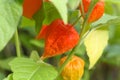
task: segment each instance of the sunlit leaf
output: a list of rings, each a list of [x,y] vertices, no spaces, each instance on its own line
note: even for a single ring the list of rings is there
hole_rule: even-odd
[[[50,0],[55,6],[60,14],[65,24],[66,23],[68,22],[68,17],[67,13],[68,15],[67,10],[67,1],[69,0]]]
[[[94,30],[89,34],[88,35],[85,40],[84,42],[86,47],[88,57],[89,57],[90,64],[89,69],[91,69],[95,64],[101,56],[103,52],[103,51],[106,46],[108,42],[108,31],[106,30]]]
[[[73,10],[77,8],[78,7],[81,0],[69,0],[68,3],[68,7],[70,7],[70,9],[74,9]]]
[[[20,18],[22,14],[22,8],[20,3],[17,2],[19,1],[13,0],[0,0],[0,52],[2,50],[11,38],[12,37],[14,33],[17,28]]]

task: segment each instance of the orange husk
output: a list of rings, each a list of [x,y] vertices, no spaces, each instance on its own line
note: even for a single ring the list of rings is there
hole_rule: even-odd
[[[36,39],[40,40],[41,39],[45,39],[46,34],[48,26],[47,28],[47,25],[43,25],[45,26],[42,26],[42,28],[36,37]]]
[[[96,21],[102,17],[104,13],[104,0],[99,0],[95,5],[92,12],[91,13],[88,20],[89,23]],[[87,13],[91,2],[91,0],[82,0],[83,4],[84,12],[85,14],[84,15]],[[81,5],[80,7],[80,11],[82,12]],[[83,15],[83,17],[84,17],[84,16]]]
[[[74,27],[69,24],[65,25],[67,24],[64,24],[62,20],[58,19],[54,21],[49,25],[48,24],[47,29],[45,37],[45,45],[44,52],[41,58],[43,59],[46,58],[51,57],[62,54],[71,49],[77,45],[79,39],[79,35],[75,29],[74,28]]]
[[[23,16],[27,17],[28,18],[32,19],[32,16],[41,8],[42,4],[42,0],[24,0],[23,5]]]
[[[64,80],[80,80],[84,72],[84,64],[85,64],[83,59],[79,58],[81,57],[73,56],[72,58],[64,68],[61,74]],[[65,57],[63,57],[60,61],[60,66],[64,63],[67,57],[66,55]]]

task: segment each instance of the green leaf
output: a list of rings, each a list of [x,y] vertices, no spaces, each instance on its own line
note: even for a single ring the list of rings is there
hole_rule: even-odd
[[[83,56],[85,54],[86,50],[84,44],[81,44],[81,45],[77,47],[76,52],[75,50],[76,55]]]
[[[32,59],[35,61],[38,61],[40,59],[39,55],[37,51],[32,51],[30,57]]]
[[[9,76],[3,80],[13,80],[13,74],[9,74],[11,75],[7,75]]]
[[[13,58],[14,57],[11,57],[6,59],[0,60],[0,68],[8,70],[10,70],[10,68],[8,64]]]
[[[73,11],[69,11],[68,16],[69,23],[74,23],[80,15],[79,11],[80,12],[79,10],[75,10]]]
[[[107,26],[108,25],[120,23],[120,17],[116,16],[112,16],[107,14],[104,14],[99,20],[93,23],[92,24],[93,27],[103,26]]]
[[[108,35],[109,37],[108,32],[107,30],[94,30],[90,33],[89,33],[84,42],[86,47],[88,57],[89,57],[90,64],[89,69],[91,69],[95,64],[101,56],[103,52],[103,51],[106,46],[108,42]]]
[[[77,8],[78,7],[81,0],[69,0],[68,3],[68,7],[73,10]]]
[[[68,22],[68,18],[67,7],[67,1],[69,0],[50,0],[55,6],[60,14],[65,24],[66,23]]]
[[[43,24],[49,25],[52,21],[56,19],[61,18],[61,17],[55,6],[51,3],[49,2],[45,2],[44,4],[45,18]]]
[[[2,50],[11,38],[16,30],[21,16],[22,14],[22,8],[20,4],[21,3],[17,3],[19,2],[15,0],[0,0],[0,52]]]
[[[23,4],[24,0],[14,0],[20,3],[21,4]]]
[[[13,80],[54,80],[55,79],[57,75],[57,71],[50,65],[40,61],[38,62],[33,61],[32,59],[24,58],[15,58],[11,63],[10,61],[10,65],[13,72]]]
[[[35,29],[38,34],[40,30],[41,30],[43,21],[45,16],[44,13],[44,5],[42,5],[42,6],[38,11],[38,12],[33,15],[33,19],[35,20]]]
[[[31,27],[35,26],[35,21],[27,18],[23,16],[22,18],[21,27]]]
[[[42,47],[43,49],[44,45],[44,41],[42,40],[34,40],[36,39],[32,40],[34,39],[30,40],[30,43],[34,46],[38,47]]]

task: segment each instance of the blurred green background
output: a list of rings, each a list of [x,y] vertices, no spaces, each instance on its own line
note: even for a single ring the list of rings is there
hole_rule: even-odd
[[[86,64],[85,71],[85,73],[82,80],[120,80],[120,23],[118,24],[113,24],[109,26],[109,33],[110,37],[109,39],[109,43],[104,52],[102,56],[99,60],[95,66],[92,70],[88,70],[88,64]],[[34,21],[30,20],[27,19],[23,17],[22,26],[19,26],[18,30],[19,34],[20,41],[22,54],[24,56],[30,56],[30,52],[31,54],[32,50],[36,50],[40,53],[38,54],[41,55],[43,51],[44,43],[44,41],[43,40],[37,41],[39,40],[35,40],[35,37],[36,33],[34,31],[34,26],[33,28]],[[9,42],[5,48],[0,53],[0,80],[1,80],[5,77],[10,73],[11,73],[8,63],[16,56],[16,51],[14,41],[14,36]],[[105,5],[106,7],[105,12],[110,15],[120,16],[120,0],[119,3],[115,3],[117,2],[110,3],[108,0]],[[47,60],[45,60],[55,66],[57,65],[59,60],[61,56],[56,56],[58,57],[51,58]],[[76,54],[79,56],[83,56],[84,58],[87,58],[84,46],[82,46],[80,50],[76,51],[79,53],[83,53],[81,54]],[[86,63],[88,63],[88,60],[86,59]],[[28,24],[32,26],[25,25]],[[76,16],[75,14],[74,16]],[[84,56],[83,55],[84,53]]]

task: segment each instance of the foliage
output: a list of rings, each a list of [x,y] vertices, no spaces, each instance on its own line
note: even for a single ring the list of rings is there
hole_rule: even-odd
[[[1,34],[0,43],[0,50],[2,50],[11,38],[16,30],[20,20],[20,18],[22,14],[22,8],[20,4],[21,3],[16,2],[18,1],[8,0],[10,1],[5,0],[1,0],[0,3],[1,4],[0,7],[0,15],[1,13],[0,18],[0,23],[1,21],[0,26],[0,36]]]
[[[24,58],[16,58],[11,62],[10,63],[11,68],[14,73],[13,74],[13,80],[21,79],[28,80],[49,80],[47,79],[52,80],[57,76],[57,72],[52,66],[41,61],[36,62],[30,59]],[[48,75],[49,73],[49,77]]]
[[[96,31],[91,31],[91,33],[87,36],[85,40],[85,44],[87,52],[87,54],[89,58],[90,64],[89,69],[90,69],[94,66],[96,62],[99,58],[99,56],[100,58],[102,54],[105,47],[106,47],[108,40],[108,31],[106,30],[94,30]]]
[[[105,11],[102,17],[96,21],[89,23],[89,17],[94,9],[94,5],[100,1],[98,0],[91,0],[91,2],[88,10],[85,14],[80,11],[85,9],[80,9],[78,8],[83,8],[78,5],[82,5],[83,0],[41,0],[42,4],[41,8],[39,8],[37,12],[32,16],[31,15],[31,19],[27,18],[24,16],[22,16],[23,8],[23,1],[25,0],[0,0],[0,80],[52,80],[56,79],[57,80],[63,80],[61,75],[60,75],[65,66],[71,59],[73,55],[76,55],[84,60],[85,63],[84,74],[81,80],[120,80],[119,73],[120,75],[120,52],[119,54],[120,48],[120,36],[119,38],[120,32],[120,1],[118,0],[104,0],[105,2]],[[52,58],[45,58],[45,60],[42,60],[41,56],[46,51],[44,51],[46,47],[46,39],[48,43],[50,41],[52,41],[51,45],[56,46],[58,47],[56,48],[51,47],[56,51],[59,49],[62,50],[61,46],[64,42],[67,44],[65,44],[63,49],[67,47],[69,50],[68,49],[63,52],[62,51],[59,53],[63,55],[59,55],[53,57],[50,53],[48,56]],[[37,40],[36,37],[37,35],[44,25],[46,25],[50,27],[44,40]],[[69,34],[71,36],[69,38],[67,33],[67,40],[63,35],[68,32],[72,30],[74,26],[74,30],[78,33],[80,38],[78,43],[72,43],[72,39],[76,36],[73,35],[73,33]],[[61,66],[58,66],[58,65],[60,58],[64,56],[65,55],[69,56],[67,58]],[[59,27],[54,25],[50,26],[56,19],[60,19],[62,23],[58,23]],[[64,33],[60,33],[61,29],[62,31],[66,26],[69,27]],[[64,28],[58,28],[62,25]],[[51,33],[52,36],[47,36]],[[72,44],[75,46],[69,47]],[[47,54],[48,54],[50,49],[48,49]],[[72,28],[69,26],[72,25]],[[58,54],[56,52],[54,54]],[[116,74],[115,76],[112,74]]]

